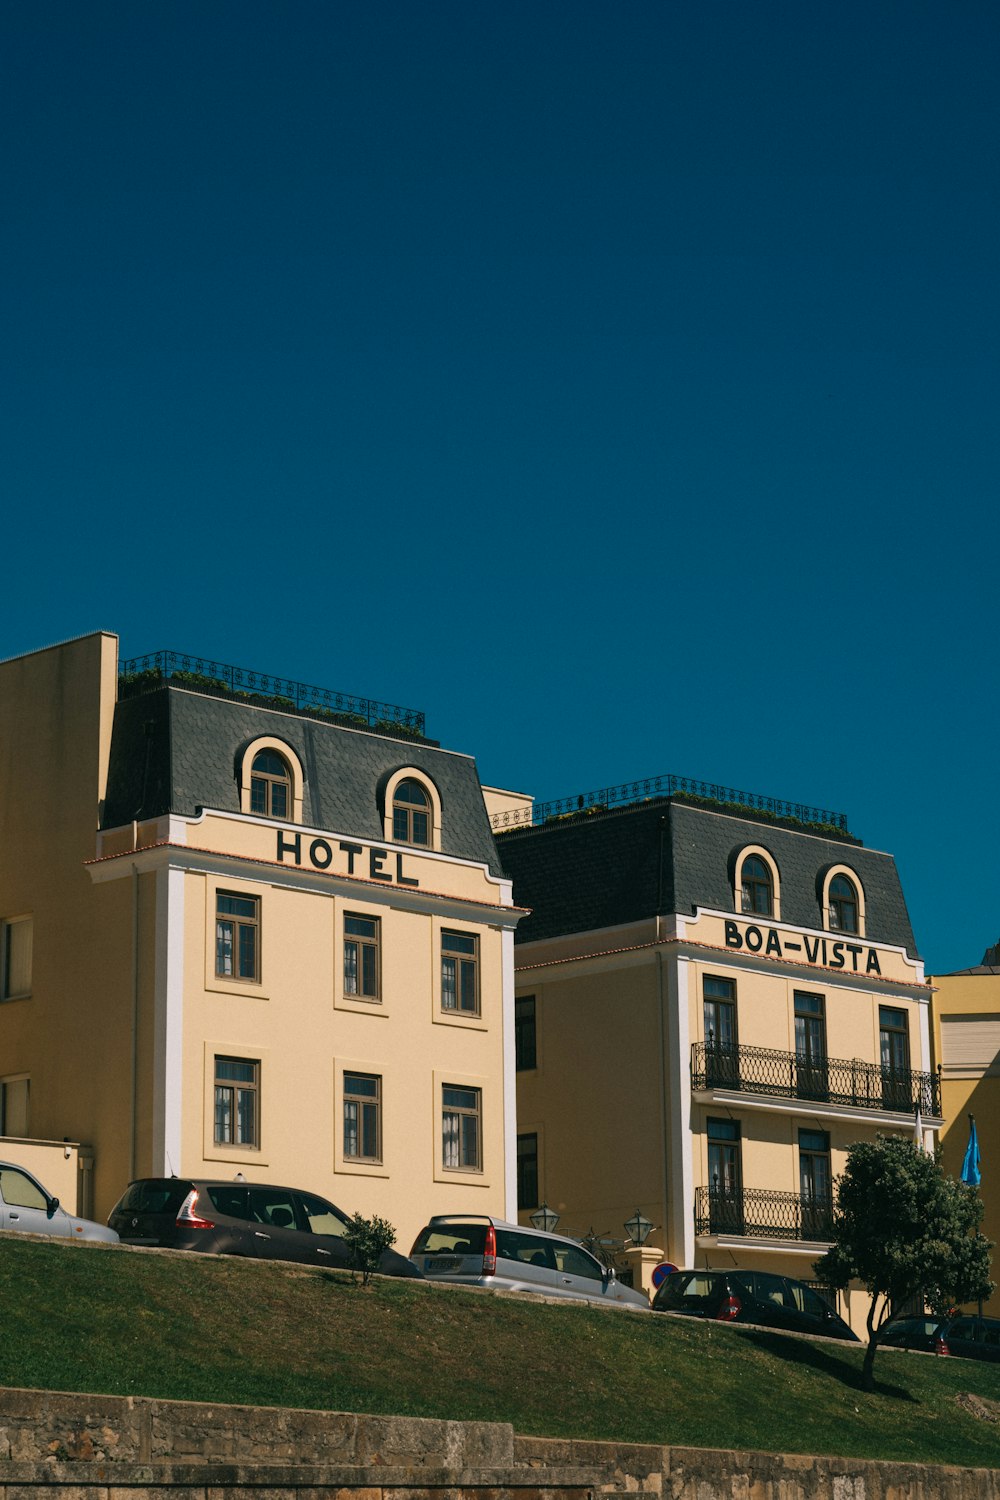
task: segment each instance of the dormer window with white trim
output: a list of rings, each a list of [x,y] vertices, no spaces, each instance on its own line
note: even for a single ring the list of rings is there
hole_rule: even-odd
[[[743,860],[741,876],[741,908],[743,913],[769,916],[773,915],[773,885],[770,871],[764,861],[758,856],[752,855]]]
[[[432,812],[431,801],[425,788],[413,778],[407,778],[398,784],[394,793],[392,805],[392,835],[395,842],[405,843],[421,847],[430,847],[432,842]]]
[[[288,819],[291,802],[291,775],[287,762],[275,750],[265,749],[258,752],[252,763],[250,809],[253,814],[283,820]]]

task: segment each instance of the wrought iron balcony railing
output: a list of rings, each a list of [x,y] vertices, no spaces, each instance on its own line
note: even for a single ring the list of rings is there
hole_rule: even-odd
[[[847,834],[847,818],[843,813],[691,778],[669,773],[631,782],[494,814],[491,822],[496,832],[521,826],[538,825],[553,819],[596,812],[653,798],[682,794],[698,800],[756,811],[772,818],[822,827],[836,833]]]
[[[352,727],[367,728],[416,739],[425,738],[425,715],[421,711],[345,693],[181,653],[162,651],[120,662],[119,698],[131,698],[158,688],[168,679],[189,690],[234,699],[261,707],[275,708]]]
[[[695,1235],[731,1235],[746,1238],[828,1242],[832,1240],[833,1200],[774,1190],[750,1189],[729,1190],[711,1187],[698,1187],[695,1196]]]
[[[693,1090],[718,1089],[913,1115],[918,1104],[922,1115],[931,1118],[941,1117],[939,1074],[889,1068],[857,1060],[803,1058],[794,1053],[747,1046],[730,1046],[711,1042],[692,1045],[691,1072]]]

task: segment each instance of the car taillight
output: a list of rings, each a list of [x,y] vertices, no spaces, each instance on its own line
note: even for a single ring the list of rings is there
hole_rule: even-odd
[[[949,1347],[945,1335],[940,1332],[936,1334],[934,1341],[934,1349],[936,1354],[941,1355],[950,1355]]]
[[[175,1222],[177,1227],[208,1229],[215,1228],[214,1221],[202,1217],[197,1213],[198,1193],[197,1189],[192,1189],[187,1196],[181,1206]]]
[[[496,1234],[494,1225],[490,1224],[486,1231],[482,1270],[482,1275],[493,1275],[496,1271]]]
[[[727,1321],[735,1320],[739,1315],[742,1309],[740,1298],[730,1294],[724,1299],[716,1316],[716,1320]]]

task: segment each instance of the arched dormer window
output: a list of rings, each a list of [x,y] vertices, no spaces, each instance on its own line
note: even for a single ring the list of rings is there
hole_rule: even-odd
[[[274,750],[266,749],[258,752],[252,761],[250,809],[253,814],[283,820],[288,818],[291,801],[291,776],[286,760]]]
[[[392,836],[394,842],[406,843],[421,847],[431,847],[433,819],[431,800],[425,788],[413,778],[407,778],[397,783],[392,800]]]
[[[747,846],[738,852],[735,860],[734,877],[734,893],[736,910],[747,916],[780,918],[780,890],[778,870],[773,858],[763,846]]]
[[[865,900],[863,888],[854,871],[845,866],[832,866],[825,871],[822,882],[821,903],[825,927],[830,931],[862,935],[865,931]]]
[[[773,911],[773,887],[770,872],[762,859],[757,856],[750,856],[743,863],[741,878],[741,895],[742,909],[743,913],[771,916]]]
[[[240,798],[240,810],[245,814],[286,822],[301,823],[303,816],[304,775],[301,762],[294,748],[282,739],[261,736],[245,743],[238,752],[234,769]]]
[[[830,883],[829,924],[831,929],[853,934],[859,932],[857,894],[851,882],[844,875],[837,875]]]

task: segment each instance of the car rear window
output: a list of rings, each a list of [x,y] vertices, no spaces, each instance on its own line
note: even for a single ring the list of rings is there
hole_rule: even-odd
[[[138,1214],[176,1214],[193,1185],[190,1181],[171,1178],[163,1179],[140,1180],[131,1184],[117,1206],[117,1211]]]
[[[250,1218],[249,1199],[249,1187],[226,1184],[210,1185],[206,1190],[209,1198],[217,1212],[246,1222]]]
[[[656,1308],[684,1308],[690,1310],[704,1310],[718,1287],[719,1274],[696,1272],[682,1272],[669,1275],[660,1287],[654,1300]]]
[[[487,1225],[483,1223],[457,1223],[444,1226],[427,1226],[418,1236],[414,1244],[412,1254],[436,1254],[481,1255],[484,1251]]]
[[[520,1233],[509,1231],[497,1231],[497,1253],[499,1257],[549,1269],[555,1269],[551,1243],[528,1233]]]

